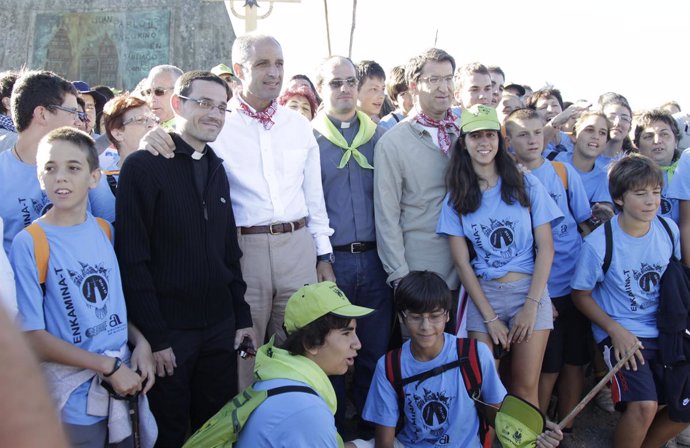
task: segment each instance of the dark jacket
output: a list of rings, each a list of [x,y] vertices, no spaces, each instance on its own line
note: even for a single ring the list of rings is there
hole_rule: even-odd
[[[121,271],[129,319],[139,327],[155,352],[170,347],[167,329],[201,329],[234,316],[236,329],[252,326],[249,307],[244,300],[246,285],[242,277],[240,265],[241,251],[238,244],[234,216],[229,195],[229,184],[220,158],[206,145],[206,156],[208,160],[208,178],[203,197],[199,196],[194,182],[193,149],[175,134],[171,134],[176,145],[174,159],[151,155],[146,151],[138,151],[127,158],[121,170],[116,205],[116,232],[115,245]]]

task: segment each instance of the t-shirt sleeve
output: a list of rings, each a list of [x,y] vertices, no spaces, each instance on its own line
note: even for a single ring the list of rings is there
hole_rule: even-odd
[[[33,239],[27,231],[21,231],[14,239],[10,253],[10,261],[15,273],[15,281],[20,324],[24,331],[44,330],[46,326],[43,305],[44,295],[38,277],[37,265],[35,260]]]
[[[478,353],[482,371],[482,390],[481,395],[484,403],[495,404],[501,403],[507,393],[507,391],[501,381],[495,366],[493,355],[486,344],[482,342],[478,342]]]
[[[591,201],[595,203],[601,202],[605,202],[613,204],[613,201],[610,195],[608,187],[608,179],[606,175],[598,177],[598,181],[592,197]]]
[[[593,290],[598,283],[604,280],[603,265],[603,259],[596,252],[591,244],[586,239],[583,244],[576,264],[575,271],[571,280],[571,288],[579,290]]]
[[[450,203],[450,196],[448,193],[444,199],[436,230],[437,234],[442,234],[450,236],[465,236],[464,232],[462,228],[462,223],[460,217],[457,212]]]
[[[534,229],[546,223],[556,223],[563,219],[563,215],[555,202],[551,199],[542,183],[536,177],[531,174],[525,174],[525,183],[528,193],[531,205],[530,212],[532,216],[532,225]]]
[[[91,212],[95,217],[99,217],[104,219],[111,223],[115,221],[115,198],[112,193],[108,184],[106,175],[102,174],[98,184],[95,188],[90,190],[88,196],[91,207]]]
[[[667,192],[667,197],[669,198],[681,200],[690,200],[690,150],[686,150],[682,153]]]
[[[398,399],[394,389],[386,377],[385,370],[385,355],[378,360],[362,415],[363,419],[378,425],[389,427],[395,427],[398,421],[399,416]]]
[[[591,217],[591,209],[585,188],[581,178],[569,164],[563,164],[566,168],[568,179],[568,192],[571,211],[576,222],[581,223],[585,221]]]

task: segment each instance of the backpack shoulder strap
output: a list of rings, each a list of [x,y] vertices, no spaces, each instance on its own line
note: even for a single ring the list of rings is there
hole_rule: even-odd
[[[34,252],[38,274],[39,283],[44,286],[46,279],[50,249],[47,237],[44,230],[42,228],[38,223],[33,223],[24,229],[32,236],[34,247]]]
[[[399,416],[396,426],[396,434],[402,429],[404,418],[404,396],[403,383],[401,371],[401,360],[402,348],[400,347],[386,353],[385,358],[385,367],[386,377],[391,384],[397,396]]]
[[[670,258],[673,259],[675,256],[675,243],[673,233],[670,227],[666,221],[666,219],[661,216],[657,215],[657,217],[661,223],[669,237],[671,241],[672,247],[672,253]]]
[[[605,251],[602,269],[605,276],[610,266],[612,260],[613,246],[613,240],[611,219],[604,224],[605,240]]]
[[[107,172],[104,172],[106,179],[108,185],[112,193],[115,198],[117,195],[117,181],[114,176],[114,175]]]
[[[113,241],[111,227],[110,225],[105,219],[96,217],[96,220],[99,226],[111,242]]]
[[[468,394],[475,404],[479,420],[479,427],[478,434],[483,448],[491,448],[490,425],[484,407],[486,406],[480,401],[482,384],[483,379],[480,361],[479,362],[477,339],[458,338],[457,343],[458,359],[460,362],[461,376]]]
[[[567,193],[569,184],[568,183],[568,176],[567,171],[565,166],[562,162],[550,160],[552,165],[559,177]]]
[[[314,395],[318,395],[313,389],[307,386],[291,385],[286,386],[282,386],[267,390],[267,394],[266,398],[285,393],[294,392],[299,392],[308,393]]]

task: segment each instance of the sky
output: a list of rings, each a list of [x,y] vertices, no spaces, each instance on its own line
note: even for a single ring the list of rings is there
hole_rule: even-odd
[[[634,109],[652,108],[670,100],[677,100],[685,112],[690,108],[690,1],[680,0],[570,0],[478,1],[452,0],[358,0],[352,54],[353,61],[374,59],[388,72],[393,66],[406,63],[409,58],[432,46],[440,47],[453,55],[458,65],[477,61],[489,65],[499,65],[506,73],[507,82],[526,84],[536,89],[548,83],[560,89],[566,101],[586,100],[595,101],[599,94],[612,90],[625,95]],[[291,0],[287,3],[275,2],[271,14],[258,22],[257,31],[275,36],[282,45],[285,62],[285,79],[299,72],[312,77],[320,61],[329,55],[324,12],[324,0]],[[347,55],[352,21],[352,0],[327,0],[329,17],[332,55]],[[244,20],[231,17],[236,35],[244,34]],[[269,0],[259,0],[259,15],[269,9]],[[235,0],[235,8],[241,11],[245,0]]]

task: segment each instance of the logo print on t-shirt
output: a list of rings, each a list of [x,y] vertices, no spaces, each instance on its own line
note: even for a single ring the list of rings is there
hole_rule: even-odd
[[[451,399],[445,395],[443,391],[437,392],[433,392],[425,388],[423,395],[414,395],[412,397],[417,408],[421,413],[424,424],[432,430],[444,427],[447,422],[448,418],[449,407]]]
[[[41,191],[41,199],[37,200],[31,199],[32,205],[36,214],[40,217],[44,215],[47,211],[51,209],[53,205],[48,198],[45,192]]]
[[[669,200],[664,197],[661,198],[660,208],[661,212],[663,215],[667,215],[671,212],[672,208],[672,204],[670,200]]]
[[[489,239],[490,243],[495,249],[504,250],[513,244],[514,240],[514,229],[515,223],[507,220],[505,221],[490,219],[490,227],[482,226],[482,230]]]
[[[95,266],[91,266],[83,262],[79,262],[82,268],[81,272],[73,271],[68,269],[68,272],[73,282],[79,287],[81,294],[89,308],[94,308],[96,317],[102,321],[107,315],[108,284],[108,280],[110,269],[104,268],[102,263]]]
[[[639,286],[646,294],[654,291],[654,290],[659,284],[661,277],[660,273],[662,269],[660,265],[650,265],[642,262],[640,271],[633,270],[633,275]]]

